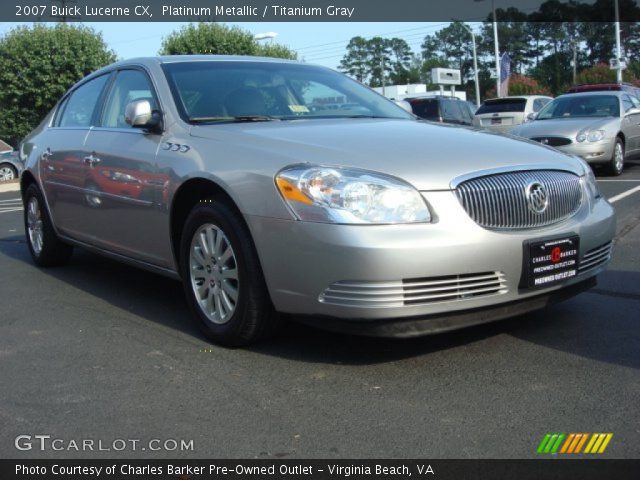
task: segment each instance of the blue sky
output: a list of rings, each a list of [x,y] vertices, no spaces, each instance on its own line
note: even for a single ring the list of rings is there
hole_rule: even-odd
[[[299,53],[301,59],[333,68],[336,68],[345,51],[349,39],[357,35],[368,37],[379,35],[387,37],[397,36],[406,40],[415,52],[419,52],[424,35],[432,33],[446,26],[448,22],[419,23],[415,22],[387,22],[369,23],[351,22],[329,23],[325,22],[305,23],[284,22],[282,23],[239,23],[235,24],[255,34],[265,32],[277,32],[278,35],[274,41],[286,45]],[[152,56],[157,54],[163,38],[173,31],[181,27],[185,23],[159,23],[155,22],[115,23],[85,23],[101,33],[107,43],[122,59],[140,56]],[[1,23],[0,28],[0,36],[19,24],[15,23]],[[477,29],[477,25],[471,24]]]

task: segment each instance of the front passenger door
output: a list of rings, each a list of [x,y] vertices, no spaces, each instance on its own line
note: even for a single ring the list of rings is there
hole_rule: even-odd
[[[91,213],[94,220],[91,224],[93,241],[96,246],[130,257],[157,265],[167,266],[159,239],[166,235],[166,219],[157,206],[168,179],[167,175],[157,170],[156,155],[163,135],[132,127],[125,122],[125,109],[131,101],[148,100],[154,110],[159,108],[158,99],[149,76],[143,69],[129,68],[118,71],[105,100],[100,121],[87,137],[86,148],[90,155],[89,167],[85,170],[85,187],[88,193],[85,203],[85,210]]]
[[[622,98],[623,115],[622,122],[622,131],[626,138],[625,154],[634,154],[640,151],[640,112],[635,111],[640,107],[640,104],[629,96],[625,94]]]

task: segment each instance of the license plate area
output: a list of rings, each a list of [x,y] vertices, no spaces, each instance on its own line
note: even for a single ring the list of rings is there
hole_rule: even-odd
[[[502,119],[500,118],[492,118],[491,120],[491,124],[494,125],[498,125],[502,124]]]
[[[579,237],[574,235],[551,239],[525,242],[524,247],[523,275],[521,281],[521,288],[532,289],[544,288],[560,284],[576,276],[578,272],[579,248]]]

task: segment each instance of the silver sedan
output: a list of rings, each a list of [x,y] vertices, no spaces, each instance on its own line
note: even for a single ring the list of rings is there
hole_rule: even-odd
[[[624,168],[624,157],[640,154],[640,104],[636,98],[623,91],[603,91],[599,92],[573,93],[560,96],[545,106],[538,114],[533,122],[526,123],[511,130],[511,134],[531,139],[556,148],[564,152],[579,156],[591,164],[607,166],[612,175],[620,175]]]
[[[23,164],[17,152],[12,151],[0,153],[0,182],[10,181],[18,179],[23,169]]]
[[[372,335],[410,336],[439,332],[520,314],[569,297],[591,287],[610,260],[615,226],[614,210],[600,194],[590,167],[580,159],[528,142],[468,129],[424,123],[390,101],[345,76],[323,67],[279,60],[243,57],[181,56],[124,61],[95,72],[73,87],[21,147],[27,166],[21,180],[28,245],[35,264],[48,267],[65,263],[76,245],[182,281],[195,320],[210,340],[230,346],[253,342],[273,331],[282,313],[325,328]]]

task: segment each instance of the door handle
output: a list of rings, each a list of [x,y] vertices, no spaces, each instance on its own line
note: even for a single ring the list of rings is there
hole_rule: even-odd
[[[93,154],[90,155],[83,158],[85,159],[83,159],[85,163],[92,167],[99,163],[100,163],[101,160]]]
[[[47,148],[41,155],[41,160],[44,161],[48,161],[49,157],[50,157],[54,154],[48,146]]]

